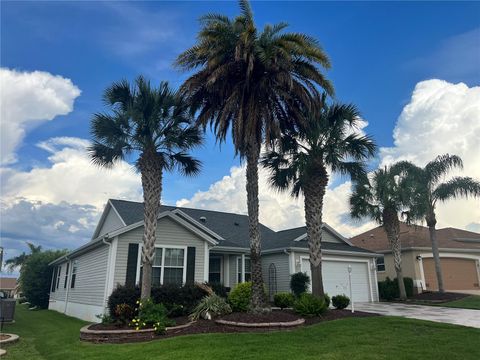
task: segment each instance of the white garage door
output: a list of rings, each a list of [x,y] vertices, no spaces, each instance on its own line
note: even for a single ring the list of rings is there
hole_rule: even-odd
[[[329,297],[340,294],[345,294],[349,297],[348,276],[348,266],[352,266],[352,288],[353,298],[355,302],[366,302],[370,301],[370,286],[368,278],[368,268],[367,263],[363,263],[343,261],[334,261],[324,260],[322,264],[323,275],[324,291],[329,294]],[[309,260],[305,258],[302,258],[301,269],[311,277],[310,266]]]

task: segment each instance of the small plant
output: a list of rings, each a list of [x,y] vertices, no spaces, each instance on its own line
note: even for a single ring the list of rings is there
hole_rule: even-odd
[[[97,314],[96,317],[100,320],[102,324],[111,324],[115,323],[115,320],[108,314]]]
[[[114,317],[120,324],[125,325],[129,323],[135,316],[135,309],[131,306],[130,305],[123,303],[125,304],[118,304],[115,309],[115,315]]]
[[[233,311],[240,312],[246,312],[249,307],[252,290],[252,286],[251,282],[238,283],[235,288],[231,291],[228,297],[228,301],[230,304]]]
[[[324,294],[325,304],[327,308],[330,306],[331,300],[328,294],[326,293]]]
[[[332,297],[332,302],[333,306],[337,309],[345,309],[350,303],[350,299],[345,295],[337,295]]]
[[[327,309],[324,298],[318,298],[313,295],[309,293],[304,293],[294,302],[294,311],[303,316],[309,317],[318,316],[325,312]]]
[[[156,334],[163,334],[166,327],[174,325],[172,321],[168,319],[167,314],[167,310],[163,304],[156,304],[150,298],[141,301],[137,301],[138,309],[138,313],[137,317],[132,320],[130,324],[133,327],[137,330],[143,329],[149,327],[153,327]]]
[[[282,309],[290,307],[292,307],[295,301],[295,296],[291,293],[278,293],[274,295],[274,302],[275,306],[279,307]]]
[[[201,318],[208,320],[210,320],[215,317],[231,313],[232,309],[225,299],[214,293],[203,298],[200,302],[196,307],[190,317],[191,320],[197,320]]]
[[[290,287],[294,295],[297,297],[306,292],[310,283],[310,279],[308,275],[303,272],[299,272],[292,275],[291,274]]]

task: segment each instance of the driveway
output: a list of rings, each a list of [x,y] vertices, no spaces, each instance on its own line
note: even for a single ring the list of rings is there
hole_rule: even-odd
[[[428,306],[408,304],[392,303],[355,303],[355,310],[380,314],[390,316],[399,316],[409,318],[425,320],[466,326],[480,328],[480,310],[475,310],[452,308],[433,306]]]

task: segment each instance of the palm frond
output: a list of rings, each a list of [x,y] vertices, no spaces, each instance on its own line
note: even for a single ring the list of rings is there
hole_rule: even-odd
[[[480,182],[470,177],[454,177],[454,178],[446,182],[439,185],[433,192],[432,196],[435,201],[444,201],[461,197],[480,197]]]

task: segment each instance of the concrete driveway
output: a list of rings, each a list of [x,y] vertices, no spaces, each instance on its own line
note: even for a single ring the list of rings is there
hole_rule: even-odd
[[[429,306],[395,303],[354,303],[355,310],[380,314],[390,316],[399,316],[409,318],[425,320],[466,326],[480,328],[480,310],[474,310],[453,308],[434,306]]]

